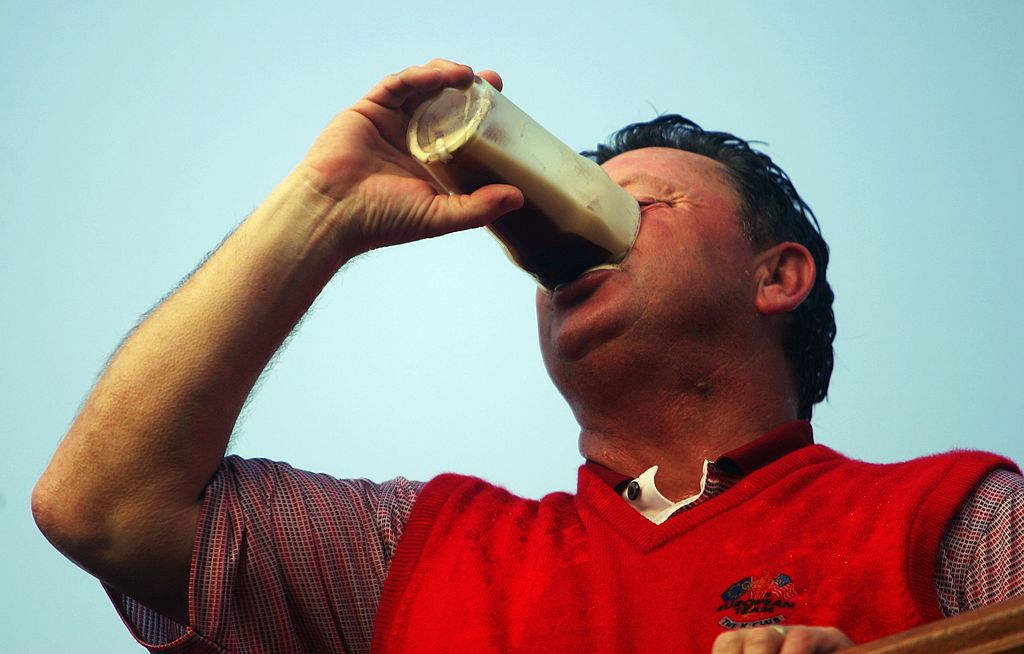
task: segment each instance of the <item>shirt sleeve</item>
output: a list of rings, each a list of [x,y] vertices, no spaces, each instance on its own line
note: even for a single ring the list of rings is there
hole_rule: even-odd
[[[107,587],[107,591],[132,634],[151,651],[192,652],[251,651],[364,653],[370,650],[374,621],[383,584],[406,522],[423,484],[399,478],[379,484],[360,479],[342,480],[293,468],[284,463],[228,456],[206,490],[191,562],[189,598],[190,627],[183,627]]]
[[[948,528],[940,548],[936,582],[939,601],[945,615],[950,616],[1024,594],[1024,477],[1012,471],[998,470],[985,477]]]

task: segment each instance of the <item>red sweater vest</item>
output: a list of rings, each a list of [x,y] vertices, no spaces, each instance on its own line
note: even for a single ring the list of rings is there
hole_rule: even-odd
[[[860,643],[942,617],[935,594],[936,553],[947,524],[986,473],[1014,464],[988,453],[958,452],[884,466],[851,460],[823,446],[808,446],[752,473],[729,491],[655,526],[585,467],[580,468],[578,494],[554,493],[538,501],[523,499],[475,478],[444,474],[430,482],[418,498],[386,580],[375,627],[374,652],[707,652],[722,630],[767,624],[833,625]]]

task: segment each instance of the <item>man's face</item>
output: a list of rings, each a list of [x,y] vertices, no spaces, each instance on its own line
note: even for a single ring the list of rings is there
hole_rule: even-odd
[[[618,155],[603,165],[611,178],[641,202],[641,227],[636,243],[618,270],[595,271],[548,294],[538,290],[537,303],[540,340],[545,362],[557,385],[561,368],[597,353],[647,359],[646,355],[671,356],[674,344],[703,342],[717,344],[756,317],[751,272],[756,252],[740,226],[737,195],[726,179],[724,166],[708,158],[681,150],[648,147]]]

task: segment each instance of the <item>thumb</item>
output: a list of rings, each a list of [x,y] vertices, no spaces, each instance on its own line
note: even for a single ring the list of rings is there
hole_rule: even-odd
[[[470,194],[445,195],[440,194],[435,197],[430,208],[429,221],[443,232],[459,231],[487,225],[503,215],[523,207],[525,197],[517,187],[505,184],[494,184],[482,187]]]

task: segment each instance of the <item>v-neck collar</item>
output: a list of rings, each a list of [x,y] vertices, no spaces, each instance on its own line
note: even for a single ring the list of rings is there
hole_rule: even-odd
[[[727,492],[677,515],[660,525],[652,522],[620,497],[615,489],[585,464],[580,467],[578,474],[578,499],[609,523],[623,538],[632,543],[642,552],[650,552],[666,544],[711,518],[731,509],[760,493],[774,482],[797,470],[833,460],[839,455],[829,448],[819,445],[801,448],[753,472],[740,481]]]

